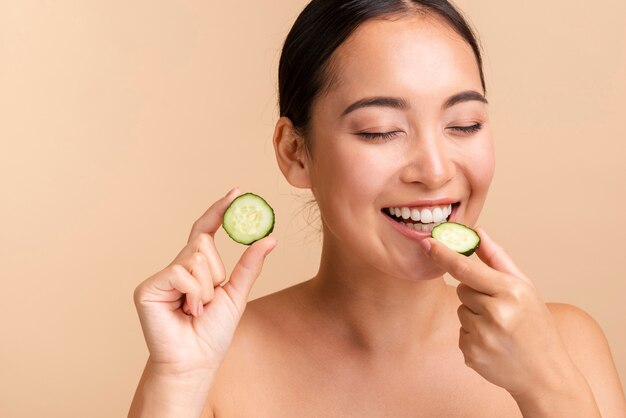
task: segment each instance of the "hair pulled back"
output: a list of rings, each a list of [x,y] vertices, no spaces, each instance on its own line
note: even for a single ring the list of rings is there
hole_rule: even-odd
[[[486,91],[480,49],[474,33],[460,12],[448,0],[312,0],[299,15],[285,40],[280,58],[278,74],[280,115],[289,118],[298,132],[304,137],[306,147],[310,152],[310,145],[306,137],[310,121],[312,104],[329,84],[329,62],[334,51],[364,22],[376,18],[385,18],[413,13],[436,14],[445,19],[450,25],[471,47],[476,58],[480,73],[482,88]]]

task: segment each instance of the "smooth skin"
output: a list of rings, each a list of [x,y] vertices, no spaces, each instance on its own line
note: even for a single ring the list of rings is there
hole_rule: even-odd
[[[486,103],[478,100],[463,101],[445,108],[446,99],[462,91],[482,92],[478,68],[470,47],[436,16],[412,16],[399,19],[367,21],[333,54],[331,86],[313,105],[309,150],[286,117],[278,120],[273,140],[279,167],[290,185],[311,190],[319,205],[324,233],[320,267],[316,276],[297,285],[247,303],[250,288],[260,272],[265,255],[277,244],[271,235],[247,248],[225,285],[225,273],[213,240],[225,208],[240,192],[236,189],[217,202],[195,223],[188,244],[170,266],[137,286],[135,299],[150,355],[128,416],[173,417],[520,417],[626,417],[624,395],[606,339],[596,322],[579,309],[569,305],[544,303],[529,279],[483,229],[477,227],[482,243],[476,254],[481,261],[459,255],[434,240],[411,240],[397,231],[380,209],[416,200],[450,197],[460,200],[456,221],[474,226],[485,201],[494,170],[493,144]],[[403,97],[409,108],[365,107],[342,116],[343,110],[358,99],[374,96]],[[445,271],[461,282],[456,289],[443,281]],[[363,133],[395,133],[386,139],[367,139]],[[458,129],[480,123],[481,129],[470,134]]]

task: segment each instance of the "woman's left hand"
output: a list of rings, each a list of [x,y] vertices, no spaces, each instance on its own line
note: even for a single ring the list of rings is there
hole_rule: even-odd
[[[538,396],[556,388],[561,382],[578,373],[565,348],[552,315],[532,283],[517,267],[505,251],[499,246],[481,229],[477,228],[481,241],[476,255],[486,264],[479,263],[448,248],[443,244],[431,238],[422,241],[424,250],[433,261],[462,283],[458,284],[457,293],[462,304],[458,307],[458,314],[461,324],[459,342],[466,364],[492,383],[504,388],[512,394],[514,398]]]

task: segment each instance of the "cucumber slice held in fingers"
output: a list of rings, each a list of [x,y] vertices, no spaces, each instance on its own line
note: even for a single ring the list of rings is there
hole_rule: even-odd
[[[480,238],[477,232],[470,228],[462,224],[454,222],[443,222],[433,228],[431,235],[433,238],[441,242],[449,248],[461,254],[468,256],[472,255],[474,252],[480,245]]]
[[[271,206],[261,197],[252,193],[244,193],[233,200],[225,212],[223,217],[222,226],[229,236],[235,241],[242,244],[249,245],[263,238],[268,235],[273,231],[275,220],[274,212]]]

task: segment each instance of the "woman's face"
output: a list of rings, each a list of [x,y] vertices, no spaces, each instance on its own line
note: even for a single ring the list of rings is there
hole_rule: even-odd
[[[447,214],[449,204],[453,211],[447,218],[470,226],[475,224],[484,203],[494,170],[492,138],[477,62],[470,46],[440,18],[433,16],[412,16],[396,20],[371,20],[360,26],[333,54],[331,70],[332,87],[313,104],[309,136],[312,146],[312,158],[309,162],[309,173],[313,192],[319,205],[324,227],[325,239],[335,255],[369,266],[389,275],[415,280],[439,277],[443,272],[423,256],[418,241],[430,235],[434,221]],[[397,208],[412,217],[401,220],[413,226],[404,226],[387,214]]]

